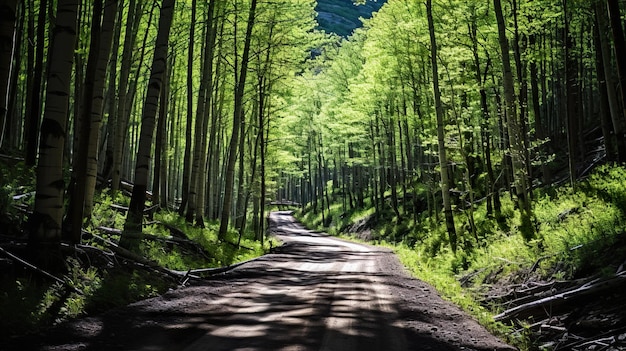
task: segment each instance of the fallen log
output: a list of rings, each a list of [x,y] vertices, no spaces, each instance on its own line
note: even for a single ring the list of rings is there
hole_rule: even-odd
[[[578,279],[580,280],[564,281],[553,281],[543,284],[536,284],[535,286],[519,290],[515,290],[504,296],[498,301],[502,304],[508,307],[513,306],[518,306],[547,296],[551,296],[557,293],[563,293],[577,288],[581,284],[587,283],[591,279]],[[598,279],[594,277],[593,279]]]
[[[150,216],[154,214],[159,207],[159,205],[155,205],[148,207],[144,208],[144,212],[143,210],[144,215],[148,215]],[[128,211],[128,207],[120,205],[115,204],[111,204],[110,207],[115,210],[121,213],[125,213]]]
[[[523,304],[507,310],[493,317],[495,321],[510,321],[514,319],[524,319],[536,315],[550,314],[561,308],[567,303],[591,295],[603,292],[609,289],[612,289],[626,283],[626,272],[621,272],[609,278],[601,279],[594,279],[582,285],[569,290]]]
[[[159,224],[163,226],[169,230],[172,235],[172,236],[185,239],[188,239],[188,237],[185,232],[169,224],[161,222],[156,222],[156,224]]]
[[[190,278],[200,278],[195,276],[191,276],[188,271],[184,271],[172,270],[161,266],[156,262],[148,259],[133,252],[128,250],[121,247],[117,244],[111,241],[101,237],[95,234],[91,233],[92,237],[96,239],[107,245],[113,252],[127,260],[130,260],[155,270],[168,276],[176,279],[180,281]]]
[[[0,159],[7,162],[7,163],[11,163],[13,165],[17,164],[17,163],[25,161],[24,160],[24,158],[11,155],[4,154],[0,154]]]
[[[120,188],[131,195],[132,197],[133,187],[134,189],[134,184],[128,181],[122,180],[120,183]],[[152,192],[150,191],[146,191],[146,200],[151,201],[152,199]]]

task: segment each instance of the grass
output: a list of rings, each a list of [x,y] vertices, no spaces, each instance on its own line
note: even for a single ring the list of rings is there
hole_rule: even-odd
[[[533,207],[535,217],[536,237],[531,241],[524,240],[518,229],[521,225],[519,216],[511,199],[504,193],[501,199],[504,222],[500,223],[487,215],[484,203],[474,207],[475,220],[478,231],[478,241],[463,229],[467,220],[465,212],[455,212],[459,247],[455,254],[450,250],[444,222],[431,221],[422,214],[419,223],[401,222],[388,213],[374,214],[371,209],[355,210],[343,217],[340,228],[344,229],[372,214],[381,217],[372,228],[377,242],[393,249],[401,261],[414,276],[431,284],[446,298],[460,306],[493,332],[505,338],[522,349],[527,349],[529,342],[524,335],[510,336],[508,326],[493,321],[492,316],[503,307],[497,306],[484,306],[480,304],[481,295],[489,285],[518,283],[530,279],[570,279],[605,272],[613,272],[626,256],[626,169],[622,167],[605,166],[599,168],[587,179],[580,182],[574,190],[570,187],[548,188],[536,192]],[[307,209],[298,216],[307,225],[311,225],[321,230],[321,214],[314,215]],[[339,214],[335,206],[331,206],[330,215],[334,218]],[[334,228],[325,228],[331,234],[345,232]],[[467,285],[462,287],[460,281],[464,277]],[[426,223],[436,223],[433,227]],[[530,270],[536,264],[536,270]]]

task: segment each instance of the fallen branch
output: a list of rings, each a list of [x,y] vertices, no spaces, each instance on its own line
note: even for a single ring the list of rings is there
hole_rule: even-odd
[[[13,201],[17,201],[31,197],[35,195],[35,192],[31,192],[22,194],[14,195],[13,194],[12,199]]]
[[[125,213],[127,212],[129,208],[125,206],[115,204],[111,204],[110,207],[115,210],[121,213]],[[155,205],[148,207],[144,208],[143,213],[146,215],[153,215],[155,211],[159,208],[159,205]]]
[[[189,271],[190,274],[202,274],[204,273],[210,276],[213,275],[224,273],[245,264],[253,261],[257,259],[258,258],[254,258],[249,260],[222,267],[210,268],[194,269]]]
[[[553,311],[559,308],[568,302],[607,290],[612,289],[622,284],[626,283],[626,272],[621,272],[607,279],[595,279],[573,289],[529,302],[507,310],[493,317],[495,321],[509,321],[515,319],[522,319],[537,314],[545,314],[546,310]]]
[[[182,271],[172,270],[161,266],[156,262],[148,259],[133,252],[121,247],[117,244],[92,233],[91,234],[92,236],[105,244],[114,252],[125,259],[133,261],[147,267],[154,269],[171,277],[178,279],[178,280],[185,279],[188,277],[199,278],[199,277],[190,276],[186,271]]]
[[[168,229],[172,235],[173,236],[181,238],[188,239],[188,237],[185,232],[169,224],[161,222],[156,222],[156,223],[161,225]]]
[[[611,330],[595,336],[591,338],[584,338],[581,340],[576,340],[572,342],[565,344],[566,345],[556,347],[554,350],[571,350],[575,348],[583,346],[591,342],[599,340],[606,340],[618,336],[625,335],[626,327],[622,327],[617,329]]]
[[[0,246],[0,252],[1,252],[8,257],[20,263],[24,266],[41,274],[67,287],[73,291],[81,295],[85,294],[79,289],[73,286],[69,283],[63,279],[59,278],[44,270],[7,251]]]

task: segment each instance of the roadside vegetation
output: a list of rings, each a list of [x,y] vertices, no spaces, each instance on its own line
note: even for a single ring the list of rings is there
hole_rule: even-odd
[[[231,230],[223,241],[218,239],[219,222],[207,222],[204,229],[188,223],[174,211],[156,211],[150,219],[146,219],[143,232],[151,240],[143,240],[135,255],[128,257],[116,251],[125,218],[123,208],[129,204],[129,197],[121,193],[114,199],[105,191],[95,197],[92,219],[84,230],[81,244],[73,246],[66,245],[62,246],[64,269],[52,275],[17,260],[1,259],[2,271],[0,278],[0,338],[32,333],[63,321],[85,315],[89,315],[124,306],[135,301],[160,295],[169,289],[179,287],[198,277],[211,273],[211,271],[194,273],[193,269],[204,269],[222,267],[251,259],[264,254],[274,242],[266,241],[264,245],[255,239],[253,233],[247,231],[240,239],[238,231]],[[28,172],[23,172],[23,164],[18,164],[13,167],[2,167],[2,178],[9,180],[1,189],[2,222],[3,252],[28,259],[27,241],[24,232],[28,209],[32,204],[32,186]]]
[[[558,285],[577,280],[585,281],[589,277],[606,281],[621,271],[626,258],[626,167],[601,166],[585,179],[578,183],[576,189],[566,186],[549,187],[535,190],[535,224],[537,231],[536,240],[526,241],[518,229],[521,224],[508,193],[502,194],[502,218],[498,219],[486,215],[485,203],[476,203],[474,211],[476,225],[479,229],[475,238],[462,228],[466,219],[462,210],[457,208],[456,215],[462,248],[453,254],[448,245],[444,221],[422,213],[417,222],[398,222],[391,208],[381,213],[365,210],[343,213],[341,203],[334,203],[326,216],[330,216],[332,225],[327,228],[322,225],[321,213],[316,215],[306,206],[297,216],[308,226],[337,235],[361,239],[392,248],[405,266],[414,276],[435,286],[441,295],[462,307],[492,331],[523,349],[536,349],[546,344],[539,333],[531,327],[537,320],[530,319],[496,322],[493,317],[504,310],[507,301],[497,299],[512,290],[549,283],[556,290]]]

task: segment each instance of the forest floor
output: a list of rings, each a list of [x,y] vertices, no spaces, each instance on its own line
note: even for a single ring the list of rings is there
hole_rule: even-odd
[[[103,314],[67,322],[35,335],[0,341],[0,350],[299,350],[515,350],[490,333],[456,306],[442,299],[433,287],[410,277],[390,250],[344,241],[304,229],[287,211],[271,214],[271,231],[285,244],[271,253],[219,275],[187,287],[172,290],[159,297],[141,301]]]

